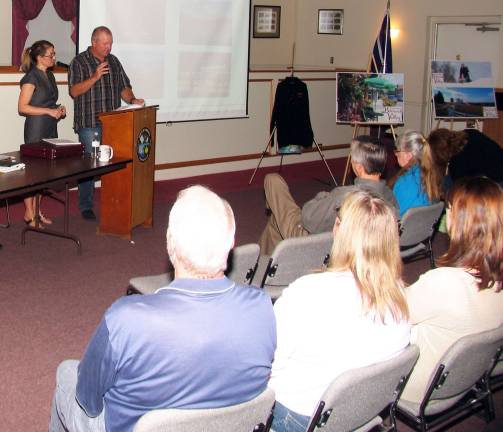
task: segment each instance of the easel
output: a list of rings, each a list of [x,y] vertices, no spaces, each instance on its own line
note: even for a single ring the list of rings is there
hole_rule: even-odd
[[[252,182],[260,166],[265,155],[269,153],[269,149],[272,148],[272,144],[273,138],[277,128],[277,125],[275,125],[272,131],[264,149],[262,153],[259,161],[257,166],[252,174],[248,184],[251,185]],[[328,164],[313,134],[313,141],[321,158],[325,165],[336,187],[338,185]],[[293,44],[292,51],[292,60],[290,68],[291,72],[290,77],[294,77],[294,66],[295,48],[295,44]],[[281,170],[283,159],[284,154],[281,154],[280,167]]]
[[[251,184],[259,168],[262,161],[266,154],[268,154],[270,147],[272,147],[272,142],[276,129],[276,125],[275,125],[266,144],[264,150],[261,155],[259,162],[252,175],[249,181],[249,185]],[[313,136],[313,141],[321,158],[325,165],[336,187],[338,185],[328,164],[325,158],[319,145]],[[280,168],[281,168],[284,154],[281,154]]]
[[[353,141],[359,134],[360,127],[365,126],[385,126],[390,128],[394,139],[396,142],[396,135],[395,130],[393,124],[381,123],[376,123],[376,124],[365,122],[355,122],[351,123],[354,128],[352,139]],[[349,153],[347,157],[344,173],[342,184],[344,186],[346,183],[346,179],[349,172],[349,168],[351,160],[351,154]]]
[[[464,122],[465,123],[472,122],[475,126],[476,129],[480,131],[481,129],[481,120],[479,119],[457,119],[451,118],[447,119],[437,118],[436,129],[440,129],[441,122],[444,122],[449,123],[449,130],[453,130],[454,123]]]

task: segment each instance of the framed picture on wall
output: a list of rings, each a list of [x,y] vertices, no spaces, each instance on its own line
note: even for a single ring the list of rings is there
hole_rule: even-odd
[[[343,25],[344,9],[318,9],[318,34],[326,34],[343,35]]]
[[[268,6],[254,5],[253,26],[253,38],[279,38],[280,36],[281,6]]]

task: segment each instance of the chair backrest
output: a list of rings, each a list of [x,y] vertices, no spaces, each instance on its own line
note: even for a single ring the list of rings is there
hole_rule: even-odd
[[[398,355],[388,360],[360,368],[347,371],[335,379],[321,397],[317,412],[311,418],[308,431],[314,431],[318,430],[326,432],[352,431],[371,421],[390,404],[396,403],[405,385],[407,379],[419,356],[419,348],[414,345],[409,345]],[[323,402],[324,408],[320,411]]]
[[[430,380],[430,387],[422,404],[426,414],[434,414],[450,407],[465,393],[469,390],[489,372],[494,363],[498,350],[503,344],[503,325],[495,329],[465,336],[456,341],[441,358]]]
[[[230,251],[227,266],[226,275],[235,282],[241,284],[250,284],[256,271],[260,248],[258,244],[247,244],[235,247]],[[158,289],[169,284],[173,279],[174,275],[172,272],[162,274],[137,277],[130,279],[127,294],[152,294]]]
[[[260,248],[258,244],[254,243],[252,243],[234,247],[230,252],[228,260],[228,266],[226,272],[227,277],[233,280],[234,282],[242,284],[250,284],[257,268],[258,260],[260,253]]]
[[[424,206],[408,209],[402,219],[400,225],[401,230],[400,239],[400,246],[405,247],[415,245],[428,239],[434,234],[435,227],[441,216],[444,206],[444,202],[439,202],[428,206]]]
[[[331,231],[325,233],[315,234],[302,237],[291,238],[283,240],[276,246],[270,258],[262,280],[261,286],[275,299],[279,297],[283,289],[298,278],[314,271],[322,269],[327,262],[333,241],[333,235]]]
[[[271,414],[275,399],[275,394],[273,390],[267,389],[251,401],[227,407],[210,409],[163,409],[150,411],[141,417],[135,426],[133,432],[198,432],[202,431],[211,432],[231,431],[236,432],[268,431],[272,418]]]

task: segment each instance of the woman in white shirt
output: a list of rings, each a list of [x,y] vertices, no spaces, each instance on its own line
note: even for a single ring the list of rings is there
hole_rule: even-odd
[[[276,432],[289,432],[304,431],[320,397],[334,379],[345,371],[388,359],[398,353],[409,344],[408,312],[401,277],[401,260],[399,252],[397,222],[394,212],[388,204],[380,198],[367,192],[359,191],[348,195],[341,208],[334,227],[334,240],[328,271],[303,276],[286,288],[274,306],[277,323],[277,345],[270,383],[277,395],[272,429]]]
[[[420,347],[420,357],[400,398],[418,403],[422,400],[427,389],[429,378],[441,357],[451,345],[463,336],[492,329],[503,324],[503,295],[502,291],[503,275],[503,189],[490,179],[483,177],[475,177],[458,181],[449,192],[446,219],[450,242],[448,251],[436,261],[439,267],[422,275],[417,282],[409,287],[406,293],[412,325],[411,341]]]

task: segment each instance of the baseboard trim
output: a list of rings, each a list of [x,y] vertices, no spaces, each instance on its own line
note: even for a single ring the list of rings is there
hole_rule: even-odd
[[[234,162],[258,159],[262,156],[260,152],[255,154],[251,154],[231,156],[187,161],[170,163],[156,164],[155,166],[155,170],[162,170],[178,168],[183,168],[195,166],[208,165],[230,162]],[[323,151],[330,150],[348,149],[351,146],[348,144],[339,144],[335,145],[324,145],[321,147]],[[264,156],[264,158],[277,158],[282,155],[269,153]],[[316,148],[305,149],[304,153],[308,153],[317,152]]]

